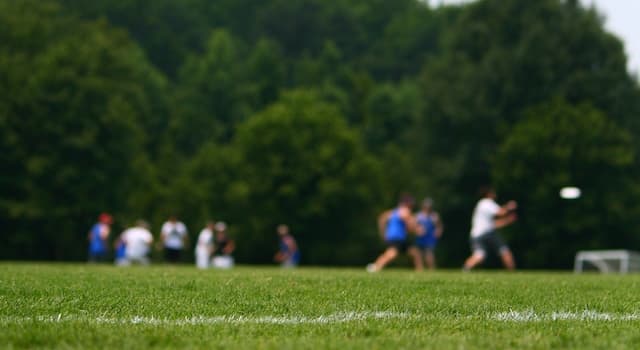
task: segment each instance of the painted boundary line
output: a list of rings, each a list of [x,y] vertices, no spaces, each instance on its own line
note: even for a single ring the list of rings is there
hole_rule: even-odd
[[[509,310],[511,311],[488,314],[484,316],[462,315],[444,315],[424,314],[420,315],[398,312],[349,312],[311,317],[307,316],[246,316],[238,315],[216,316],[194,316],[178,319],[161,318],[152,316],[109,317],[101,316],[93,317],[85,315],[45,315],[28,317],[12,316],[0,316],[0,325],[15,325],[39,323],[48,324],[79,323],[93,324],[167,326],[188,326],[229,324],[233,325],[252,324],[283,325],[320,324],[335,324],[362,321],[400,319],[445,320],[468,320],[522,323],[566,321],[601,322],[621,322],[640,321],[640,313],[610,313],[587,310],[576,312],[561,311],[557,312],[537,312],[532,310],[520,311]]]
[[[398,319],[410,317],[407,313],[384,312],[348,312],[343,313],[312,317],[302,316],[242,316],[238,315],[222,316],[196,316],[180,319],[172,319],[141,316],[135,316],[119,318],[113,317],[95,317],[71,315],[60,315],[25,317],[18,317],[6,316],[0,317],[0,323],[5,325],[14,324],[41,323],[79,323],[125,325],[181,326],[231,324],[266,324],[285,325],[308,324],[327,324],[344,323],[357,321],[376,320]]]
[[[529,322],[558,321],[636,321],[640,320],[640,313],[621,314],[601,312],[589,310],[585,310],[578,312],[561,312],[539,313],[532,310],[528,310],[526,311],[512,311],[493,314],[490,318],[494,320],[508,322],[520,322],[524,323]]]

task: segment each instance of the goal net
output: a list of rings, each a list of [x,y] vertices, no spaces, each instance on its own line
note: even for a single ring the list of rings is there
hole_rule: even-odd
[[[575,259],[574,272],[579,273],[590,270],[597,270],[603,273],[610,273],[614,272],[623,274],[629,272],[640,271],[640,253],[626,250],[600,250],[596,251],[581,251],[577,253]]]

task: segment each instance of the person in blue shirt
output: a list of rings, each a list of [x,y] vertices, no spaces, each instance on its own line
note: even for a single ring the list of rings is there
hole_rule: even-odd
[[[114,257],[115,265],[119,266],[123,266],[126,265],[127,261],[126,256],[126,244],[124,240],[123,239],[122,235],[120,235],[114,244]]]
[[[435,269],[436,265],[434,251],[438,240],[442,236],[443,230],[442,222],[438,213],[433,210],[433,201],[431,198],[427,198],[423,201],[421,211],[416,216],[416,221],[421,227],[422,233],[416,236],[415,244],[422,260],[423,258],[427,267],[431,270]]]
[[[89,262],[103,262],[107,260],[108,250],[108,239],[113,221],[113,219],[111,215],[107,213],[103,213],[99,215],[98,222],[92,226],[88,234],[89,247],[88,250]]]
[[[294,237],[290,235],[289,230],[289,226],[282,224],[277,226],[277,232],[280,238],[279,250],[276,254],[274,258],[275,261],[280,263],[282,267],[289,268],[296,267],[299,263],[301,255]]]
[[[414,202],[413,198],[408,195],[403,195],[400,199],[397,207],[384,212],[379,216],[378,223],[378,227],[387,247],[383,253],[372,263],[367,266],[367,271],[372,272],[377,272],[381,270],[401,253],[406,253],[412,258],[417,270],[422,270],[422,261],[416,247],[410,247],[408,243],[408,237],[410,232],[417,233],[421,232],[421,228],[417,223],[412,213],[412,209]]]

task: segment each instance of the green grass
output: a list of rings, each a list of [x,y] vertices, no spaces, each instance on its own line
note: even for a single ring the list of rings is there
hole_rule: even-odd
[[[522,272],[513,274],[494,272],[464,274],[457,271],[418,274],[402,270],[387,270],[377,274],[368,274],[363,270],[306,268],[292,271],[260,267],[242,267],[229,271],[199,271],[192,267],[115,268],[110,266],[13,264],[0,264],[0,346],[8,348],[132,348],[231,348],[306,349],[310,348],[361,349],[435,348],[439,349],[508,348],[603,348],[640,348],[640,275],[614,276]]]

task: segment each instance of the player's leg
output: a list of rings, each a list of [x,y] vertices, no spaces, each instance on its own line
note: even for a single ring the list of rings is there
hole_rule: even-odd
[[[423,269],[422,255],[420,249],[419,249],[415,246],[410,246],[407,250],[407,254],[412,258],[415,270],[418,271],[422,271]]]
[[[398,247],[394,246],[395,245],[390,245],[376,260],[373,265],[373,271],[378,271],[382,270],[385,266],[397,257],[398,253]]]
[[[491,239],[491,243],[494,248],[498,251],[501,259],[506,269],[511,270],[515,270],[515,261],[513,256],[509,248],[498,233],[493,233]]]
[[[166,262],[173,264],[178,263],[180,259],[180,250],[178,249],[171,248],[165,247],[165,256]]]
[[[202,269],[207,269],[209,266],[210,256],[209,258],[209,253],[208,249],[202,248],[196,248],[196,264],[197,268]]]
[[[515,261],[513,256],[509,248],[508,247],[501,249],[500,254],[501,258],[504,265],[508,270],[515,270]]]
[[[478,265],[483,262],[486,256],[486,250],[485,244],[482,237],[472,239],[472,255],[466,259],[463,268],[465,271],[469,271]]]
[[[474,251],[470,257],[465,261],[464,265],[464,269],[466,270],[470,270],[472,269],[484,261],[486,254],[484,251],[480,250],[476,251]]]
[[[431,247],[426,247],[424,251],[425,261],[426,265],[429,270],[434,270],[436,266],[435,259],[434,249]]]

